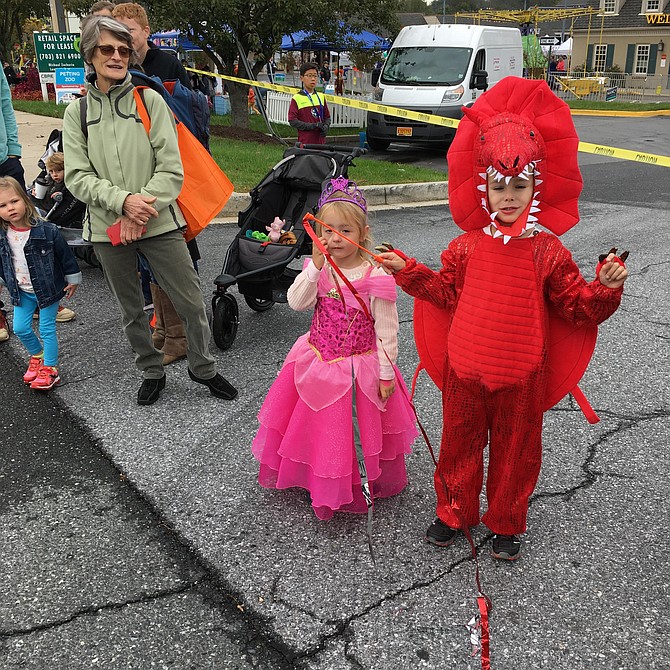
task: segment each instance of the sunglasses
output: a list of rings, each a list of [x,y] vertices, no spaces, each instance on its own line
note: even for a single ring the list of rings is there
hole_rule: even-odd
[[[117,47],[110,45],[98,45],[94,48],[98,49],[103,56],[110,57],[116,52],[118,52],[120,58],[124,59],[128,59],[130,56],[132,51],[127,47],[123,46]]]

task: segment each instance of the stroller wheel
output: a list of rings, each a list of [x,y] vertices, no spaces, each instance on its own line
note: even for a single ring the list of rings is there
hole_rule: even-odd
[[[85,248],[84,252],[84,259],[86,263],[93,267],[97,268],[101,267],[96,255],[93,247],[91,246]]]
[[[271,300],[258,299],[244,294],[244,298],[248,306],[253,310],[258,312],[262,312],[266,311],[270,309],[274,306],[275,302]]]
[[[231,347],[235,339],[238,327],[239,319],[238,320],[239,312],[236,299],[230,294],[224,293],[216,303],[213,313],[212,324],[212,331],[214,342],[220,349],[225,350]]]

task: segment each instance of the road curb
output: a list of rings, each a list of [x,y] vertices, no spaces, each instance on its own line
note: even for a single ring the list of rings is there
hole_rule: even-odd
[[[395,205],[407,206],[413,203],[432,202],[447,203],[447,180],[437,182],[429,182],[365,186],[361,187],[369,207]],[[251,198],[249,193],[243,193],[233,192],[226,205],[216,218],[217,220],[234,218],[250,204]]]

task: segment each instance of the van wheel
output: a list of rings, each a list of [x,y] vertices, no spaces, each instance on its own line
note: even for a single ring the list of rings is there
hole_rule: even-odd
[[[373,138],[368,135],[366,140],[369,148],[375,151],[382,151],[387,150],[390,144],[390,141],[379,139]]]

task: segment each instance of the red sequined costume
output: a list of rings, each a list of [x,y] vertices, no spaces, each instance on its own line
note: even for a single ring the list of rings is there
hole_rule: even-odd
[[[597,279],[587,284],[568,251],[555,235],[535,230],[536,221],[559,235],[578,221],[577,198],[582,186],[576,160],[577,139],[567,106],[552,93],[544,82],[507,78],[479,99],[461,123],[448,156],[450,203],[455,222],[468,232],[456,238],[442,254],[442,267],[438,273],[409,258],[406,268],[394,275],[399,286],[417,299],[415,333],[421,360],[442,389],[444,429],[435,482],[438,518],[453,528],[479,524],[479,495],[483,481],[483,449],[489,444],[489,464],[487,486],[488,509],[482,520],[495,534],[516,535],[525,532],[528,503],[540,473],[542,413],[576,385],[593,351],[596,327],[618,308],[623,290],[607,288]],[[497,228],[496,213],[489,212],[484,184],[491,171],[501,179],[522,173],[534,177],[537,193],[512,237]],[[552,331],[557,324],[578,344],[566,355],[552,358]],[[563,384],[556,397],[556,383]]]

